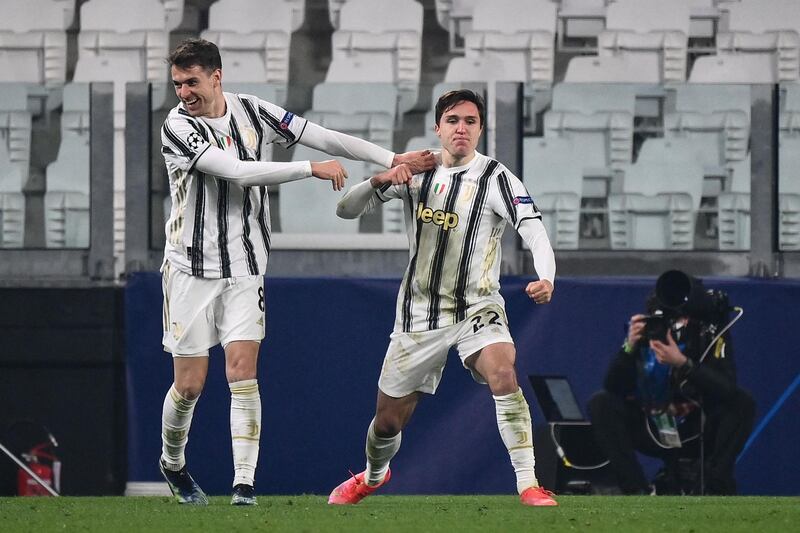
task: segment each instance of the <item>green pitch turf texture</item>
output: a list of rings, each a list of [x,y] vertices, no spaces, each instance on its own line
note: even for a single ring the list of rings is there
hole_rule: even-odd
[[[356,506],[329,506],[323,496],[259,496],[259,507],[231,507],[228,497],[213,497],[208,507],[181,506],[169,497],[122,497],[0,498],[0,529],[3,533],[65,531],[113,533],[126,531],[161,532],[330,532],[436,532],[461,533],[473,531],[482,533],[526,531],[548,533],[559,531],[660,532],[800,532],[800,497],[643,497],[586,496],[559,497],[560,507],[534,508],[522,506],[514,496],[373,496]]]

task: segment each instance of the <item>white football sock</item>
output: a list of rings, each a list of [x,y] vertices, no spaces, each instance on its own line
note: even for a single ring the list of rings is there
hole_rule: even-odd
[[[367,460],[365,478],[367,485],[378,485],[384,478],[388,470],[390,461],[399,449],[401,442],[401,437],[402,433],[398,433],[396,436],[387,438],[378,437],[375,433],[374,428],[374,418],[368,429],[366,443],[366,452]]]
[[[515,471],[517,482],[517,488],[519,493],[530,487],[537,487],[538,483],[534,469],[535,465],[531,419],[529,407],[519,387],[516,392],[501,396],[494,396],[498,428],[502,439],[509,453],[512,465]]]
[[[233,486],[240,484],[253,485],[256,466],[258,459],[261,424],[261,404],[257,378],[230,383],[231,397],[230,422],[232,441],[234,472]]]
[[[162,413],[162,451],[161,460],[167,469],[176,471],[181,469],[185,464],[184,452],[192,419],[194,408],[197,402],[197,398],[190,400],[183,397],[172,384],[165,397]]]

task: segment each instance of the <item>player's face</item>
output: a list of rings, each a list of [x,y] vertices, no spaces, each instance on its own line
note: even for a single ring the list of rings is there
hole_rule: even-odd
[[[473,102],[462,101],[444,112],[435,128],[436,134],[440,138],[443,150],[456,160],[462,160],[466,158],[470,158],[475,151],[482,131],[482,127],[477,106]]]
[[[221,73],[219,69],[209,72],[198,64],[186,69],[172,65],[171,70],[171,75],[176,94],[183,103],[190,115],[196,117],[202,116],[213,117],[218,117],[220,103],[224,101],[221,90]],[[224,102],[221,109],[224,114]]]

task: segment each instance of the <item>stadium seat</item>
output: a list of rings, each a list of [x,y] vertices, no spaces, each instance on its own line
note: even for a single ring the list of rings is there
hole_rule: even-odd
[[[800,157],[797,153],[800,149],[800,84],[790,83],[782,83],[781,90],[783,95],[780,104],[779,127],[779,238],[780,248],[784,250],[800,250],[800,170]]]
[[[144,0],[134,3],[123,0],[89,0],[81,6],[81,29],[78,39],[79,52],[76,75],[80,69],[84,75],[91,76],[93,72],[87,72],[88,64],[83,64],[92,58],[104,58],[114,61],[127,61],[126,67],[134,70],[133,77],[143,81],[164,81],[167,71],[164,59],[167,52],[167,36],[164,8],[160,0]],[[108,78],[90,78],[76,81],[116,81]]]
[[[496,0],[492,2],[479,2],[475,6],[472,19],[472,29],[464,35],[465,51],[467,57],[481,56],[487,52],[502,57],[506,69],[514,77],[525,80],[526,83],[551,85],[553,81],[554,59],[554,40],[556,29],[556,6],[548,0]]]
[[[19,169],[16,165],[11,163],[6,142],[0,142],[0,248],[15,248],[22,247],[24,243],[25,199],[22,192],[23,180]]]
[[[114,90],[115,130],[124,129],[125,83],[135,81],[164,82],[167,78],[167,67],[164,59],[167,55],[168,33],[165,27],[166,17],[164,7],[160,0],[144,0],[134,3],[123,0],[89,0],[81,6],[81,29],[78,39],[78,57],[73,82],[111,81],[115,84]]]
[[[401,114],[416,106],[418,96],[421,66],[421,51],[423,10],[422,5],[413,0],[349,0],[341,7],[339,27],[332,35],[332,60],[325,82],[349,81],[354,82],[365,81],[394,83],[399,89],[398,108]],[[347,79],[336,70],[345,66],[358,68],[359,73]]]
[[[292,14],[292,22],[291,24],[292,32],[299,30],[302,26],[305,20],[305,0],[282,0],[291,6]]]
[[[693,171],[698,164],[701,170],[700,179],[696,180],[696,174],[686,174],[692,178],[686,176],[670,184],[652,185],[656,189],[638,189],[634,178],[630,178],[626,175],[623,184],[623,192],[633,192],[647,194],[652,194],[656,192],[685,192],[691,196],[693,205],[697,208],[703,195],[702,178],[702,165],[692,149],[693,141],[684,139],[648,138],[642,145],[636,162],[655,163],[666,163],[673,162],[688,165]],[[634,176],[640,175],[635,172]],[[624,168],[626,172],[629,167]],[[647,184],[652,180],[648,179]]]
[[[689,9],[690,22],[689,33],[689,38],[704,38],[706,39],[715,38],[717,31],[719,27],[722,14],[717,4],[719,0],[681,0]],[[696,48],[694,49],[690,40],[689,47],[689,51],[700,51]]]
[[[672,150],[669,142],[662,139],[648,139],[647,143],[654,142],[663,144],[663,149],[657,150],[662,156],[638,160],[635,164],[625,166],[621,193],[608,195],[608,203],[611,249],[679,249],[688,250],[694,247],[695,218],[700,204],[703,174],[702,166],[693,155],[682,150]]]
[[[523,139],[523,181],[543,216],[543,221],[554,249],[578,249],[581,198],[583,183],[583,167],[578,149],[571,139],[565,138],[527,137]]]
[[[437,19],[440,26],[449,32],[449,50],[452,52],[463,52],[463,43],[460,42],[471,28],[472,24],[473,9],[478,4],[478,0],[436,0],[435,4]]]
[[[750,135],[750,87],[746,85],[706,85],[684,84],[676,87],[675,110],[664,114],[664,135],[666,139],[686,139],[690,140],[696,155],[703,164],[705,176],[723,177],[723,189],[727,189],[724,182],[729,175],[733,164],[747,158]]]
[[[780,104],[779,127],[779,134],[781,138],[786,137],[791,137],[800,135],[800,84],[789,83],[785,83],[780,86],[782,94]]]
[[[367,140],[389,149],[393,147],[395,112],[398,91],[396,85],[385,83],[358,84],[350,83],[324,83],[317,85],[314,89],[312,109],[305,113],[304,117],[322,126]],[[368,163],[362,163],[353,169],[358,175],[367,176],[384,170],[382,167]],[[382,213],[388,216],[388,209]],[[297,153],[293,159],[298,159]],[[299,159],[309,159],[305,156]]]
[[[74,0],[25,0],[24,7],[13,2],[5,2],[0,9],[0,82],[28,82],[47,85],[49,87],[62,85],[66,78],[66,67],[67,45],[66,29],[72,24],[75,6]]]
[[[31,118],[27,108],[27,92],[24,84],[1,84],[0,89],[0,248],[14,248],[24,246],[25,200],[22,190],[28,175],[30,152]]]
[[[283,0],[271,0],[266,3],[262,0],[218,0],[209,9],[209,28],[201,33],[202,37],[216,43],[219,48],[223,63],[226,82],[251,82],[287,85],[289,74],[289,55],[293,13],[291,4]]]
[[[61,142],[56,160],[48,166],[46,175],[47,185],[44,201],[45,205],[45,238],[47,248],[84,248],[89,246],[90,167],[89,102],[89,86],[85,84],[69,84],[64,87],[63,108],[61,119]]]
[[[598,37],[598,56],[605,57],[649,56],[656,59],[662,66],[659,73],[661,80],[665,82],[686,80],[687,51],[690,22],[689,9],[685,3],[667,2],[660,0],[618,0],[608,6],[606,13],[606,28]]]
[[[778,182],[779,204],[779,248],[784,251],[795,251],[800,250],[800,137],[785,137],[780,141],[779,154],[779,178]]]
[[[341,56],[332,60],[327,71],[325,82],[330,83],[388,83],[395,84],[395,68],[393,59],[389,54],[372,57],[357,56],[353,57]],[[399,100],[394,107],[398,108],[400,104]]]
[[[322,83],[314,87],[312,109],[304,114],[305,118],[322,126],[368,140],[390,150],[393,145],[394,121],[395,121],[394,108],[397,96],[397,88],[391,84]]]
[[[705,56],[697,58],[693,64],[689,79],[689,83],[764,84],[772,84],[780,81],[774,64],[762,60],[758,56],[741,54],[739,55],[725,55]]]
[[[607,4],[606,0],[561,0],[560,7],[558,11],[558,50],[565,51],[572,48],[564,45],[566,39],[577,39],[596,38],[605,28],[606,8]],[[591,47],[581,47],[578,49],[591,50]]]
[[[520,82],[526,81],[519,74],[506,68],[502,57],[495,54],[486,54],[479,57],[454,57],[448,64],[444,78],[444,82],[461,82],[488,83],[505,81]]]
[[[778,81],[800,81],[800,4],[795,0],[770,0],[767,5],[761,0],[742,0],[737,3],[731,3],[727,8],[729,14],[727,31],[718,33],[716,41],[717,55],[722,56],[749,56],[758,66],[752,65],[753,70],[760,73],[772,71]]]
[[[718,198],[718,244],[720,250],[748,250],[750,246],[750,204],[751,162],[749,154],[746,158],[734,164],[732,170],[732,177],[730,190],[721,193]]]
[[[155,82],[154,89],[160,87],[160,91],[153,95],[154,107],[161,107],[166,95],[164,82],[167,76],[167,65],[164,59],[167,55],[168,39],[167,20],[164,5],[160,0],[140,0],[136,2],[125,0],[89,0],[80,6],[81,28],[78,38],[78,58],[72,82],[114,82],[114,247],[119,269],[123,263],[124,252],[125,190],[125,83],[130,82]]]
[[[576,83],[631,83],[654,84],[661,83],[661,70],[659,58],[654,55],[627,55],[625,56],[584,56],[572,57],[568,64],[564,79],[565,82]]]
[[[344,5],[348,0],[328,0],[329,17],[331,24],[336,31],[339,27],[340,13],[343,3]]]
[[[280,223],[282,233],[320,233],[353,234],[359,232],[359,219],[342,219],[336,216],[336,206],[344,193],[331,191],[331,182],[310,178],[281,185],[279,195]],[[338,158],[348,173],[346,188],[358,183],[370,175],[366,163]],[[293,155],[293,161],[309,160],[320,161],[330,159],[330,155],[298,144]]]
[[[610,179],[614,171],[618,171],[625,165],[631,162],[633,147],[633,128],[636,99],[636,85],[631,85],[561,83],[554,86],[551,110],[544,114],[544,136],[549,138],[558,137],[571,139],[574,144],[581,147],[580,157],[583,167],[583,176]]]
[[[175,30],[177,28],[181,25],[183,19],[184,9],[184,4],[185,0],[160,0],[164,8],[165,22],[165,28],[169,31]]]
[[[31,113],[28,109],[28,87],[23,83],[1,83],[0,88],[0,144],[4,145],[6,161],[17,169],[23,185],[27,182],[30,167],[32,119]]]

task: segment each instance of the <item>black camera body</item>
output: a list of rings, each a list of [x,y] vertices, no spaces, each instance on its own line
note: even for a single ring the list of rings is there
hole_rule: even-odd
[[[730,313],[732,308],[729,302],[728,294],[723,291],[715,289],[708,289],[705,294],[705,299],[706,305],[704,311],[704,322],[720,327],[725,325],[728,322]]]
[[[645,326],[643,332],[643,338],[646,340],[657,340],[663,342],[667,342],[667,335],[673,324],[673,320],[663,314],[652,314],[644,317]]]
[[[671,270],[664,273],[658,278],[654,295],[648,303],[648,314],[645,318],[644,339],[666,341],[668,331],[672,328],[679,317],[687,316],[703,325],[701,330],[713,333],[727,323],[731,310],[727,293],[716,289],[706,290],[700,280],[677,270]]]

